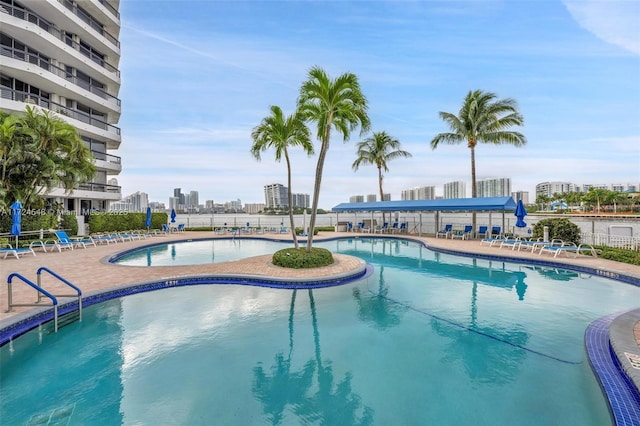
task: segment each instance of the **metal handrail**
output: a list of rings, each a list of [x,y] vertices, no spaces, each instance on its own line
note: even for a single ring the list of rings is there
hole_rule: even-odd
[[[68,0],[59,0],[59,2],[65,6],[69,10],[77,16],[84,22],[90,26],[91,28],[104,37],[117,47],[120,48],[120,42],[112,35],[104,29],[103,25],[99,22],[93,17],[86,12],[79,8],[77,4]]]
[[[28,9],[3,3],[2,2],[0,11],[8,14],[14,17],[34,24],[68,45],[90,59],[97,64],[120,77],[120,72],[118,68],[105,61],[103,56],[94,53],[71,38],[65,33],[56,28],[53,24]]]
[[[0,53],[3,56],[23,61],[29,63],[38,65],[39,67],[71,82],[75,85],[96,95],[118,106],[121,106],[121,100],[118,98],[111,95],[101,88],[90,84],[74,76],[65,70],[52,64],[40,57],[18,49],[2,46]]]
[[[42,288],[41,281],[41,275],[42,271],[47,272],[59,280],[73,289],[78,293],[75,295],[59,294],[53,296],[62,297],[76,297],[76,295],[78,299],[79,321],[82,321],[82,293],[81,289],[48,268],[46,267],[40,267],[37,271],[37,283],[38,287]],[[41,299],[41,293],[38,293],[38,304]]]
[[[13,273],[8,276],[7,280],[8,290],[8,308],[7,312],[12,312],[12,307],[31,306],[43,306],[37,303],[33,304],[12,304],[12,281],[14,277],[18,278],[28,285],[35,289],[38,293],[39,298],[41,293],[48,297],[52,300],[52,304],[54,311],[54,331],[57,332],[58,330],[58,302],[56,297],[52,294],[43,289],[39,286],[18,273]]]

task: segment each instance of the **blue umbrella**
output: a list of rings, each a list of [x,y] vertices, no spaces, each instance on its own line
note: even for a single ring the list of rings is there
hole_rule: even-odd
[[[172,209],[170,217],[171,217],[171,223],[175,223],[176,215],[175,209]]]
[[[16,249],[18,242],[18,238],[21,232],[21,214],[22,204],[17,200],[9,207],[12,211],[12,224],[10,232],[11,234],[16,236]]]
[[[151,209],[149,206],[146,211],[146,219],[145,226],[149,229],[152,223],[152,214]]]
[[[517,219],[515,226],[520,228],[524,228],[528,225],[524,222],[524,218],[527,214],[526,209],[521,199],[519,200],[518,201],[517,206],[515,211],[515,215]]]

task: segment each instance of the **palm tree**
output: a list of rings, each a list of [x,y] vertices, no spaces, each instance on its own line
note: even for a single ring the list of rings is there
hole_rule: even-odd
[[[357,157],[352,166],[353,170],[357,171],[360,165],[375,165],[378,170],[378,182],[379,186],[380,200],[384,201],[383,180],[383,176],[382,172],[389,172],[387,162],[397,158],[409,158],[413,156],[408,152],[400,149],[401,142],[384,132],[373,133],[372,136],[358,143],[357,148]],[[383,224],[385,221],[385,215],[383,211]]]
[[[264,118],[260,124],[253,129],[252,136],[254,143],[251,148],[252,155],[260,162],[261,156],[261,152],[271,148],[275,149],[275,159],[279,162],[284,155],[287,167],[288,196],[290,227],[295,247],[298,250],[298,242],[295,230],[293,214],[293,206],[291,167],[289,155],[288,151],[288,147],[301,146],[308,155],[313,154],[313,146],[310,140],[310,132],[299,114],[294,114],[285,118],[280,107],[276,106],[271,106],[271,115]]]
[[[514,126],[521,126],[524,120],[518,110],[516,101],[510,98],[499,100],[494,93],[477,90],[469,91],[457,116],[447,112],[439,112],[440,117],[450,128],[451,132],[437,134],[430,143],[433,150],[440,144],[458,144],[466,141],[471,154],[472,199],[477,197],[475,152],[476,145],[480,142],[499,145],[508,144],[518,147],[526,144],[526,137],[519,132],[506,130]],[[476,229],[476,215],[474,211],[472,221],[473,229]]]
[[[369,130],[370,122],[367,112],[368,106],[367,101],[361,90],[357,76],[351,73],[344,73],[335,79],[331,79],[324,70],[318,67],[314,67],[309,71],[308,80],[303,83],[297,103],[299,112],[303,115],[305,121],[317,123],[317,137],[321,143],[315,174],[314,189],[307,244],[307,251],[311,252],[324,164],[330,144],[331,131],[333,127],[342,134],[344,142],[348,141],[351,133],[360,125],[361,133],[365,133]]]
[[[550,197],[545,194],[539,194],[536,199],[536,203],[541,205],[541,209],[545,211],[546,205],[550,200]]]

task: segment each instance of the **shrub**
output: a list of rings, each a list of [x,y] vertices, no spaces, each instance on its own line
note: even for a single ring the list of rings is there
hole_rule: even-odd
[[[78,226],[77,217],[74,215],[63,214],[61,217],[60,224],[61,228],[69,231],[69,235],[77,235],[78,230]]]
[[[600,252],[599,257],[605,259],[621,262],[634,265],[640,265],[640,252],[624,249],[616,248],[605,246],[595,246]]]
[[[331,265],[334,261],[332,254],[328,249],[312,247],[312,251],[308,253],[305,248],[300,248],[296,250],[295,248],[289,248],[281,250],[275,253],[272,258],[272,263],[277,266],[296,269],[302,269],[313,268]]]
[[[532,235],[533,238],[542,238],[544,235],[544,228],[546,225],[549,229],[549,239],[560,239],[565,242],[571,242],[577,245],[580,244],[581,236],[579,227],[568,219],[564,218],[548,218],[540,221],[534,225]]]

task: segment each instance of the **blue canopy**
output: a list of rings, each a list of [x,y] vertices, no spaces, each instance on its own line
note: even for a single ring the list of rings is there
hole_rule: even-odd
[[[152,215],[151,208],[149,207],[147,207],[146,213],[146,217],[145,226],[148,228],[150,228],[152,223]]]
[[[515,226],[521,228],[523,228],[527,226],[526,222],[524,222],[524,218],[527,214],[526,209],[521,199],[519,200],[518,201],[517,206],[514,214],[517,218],[517,220]]]
[[[514,211],[516,208],[516,204],[512,197],[486,197],[482,198],[469,198],[447,199],[425,200],[409,200],[354,203],[340,203],[331,210],[337,212],[362,211],[505,211]]]

